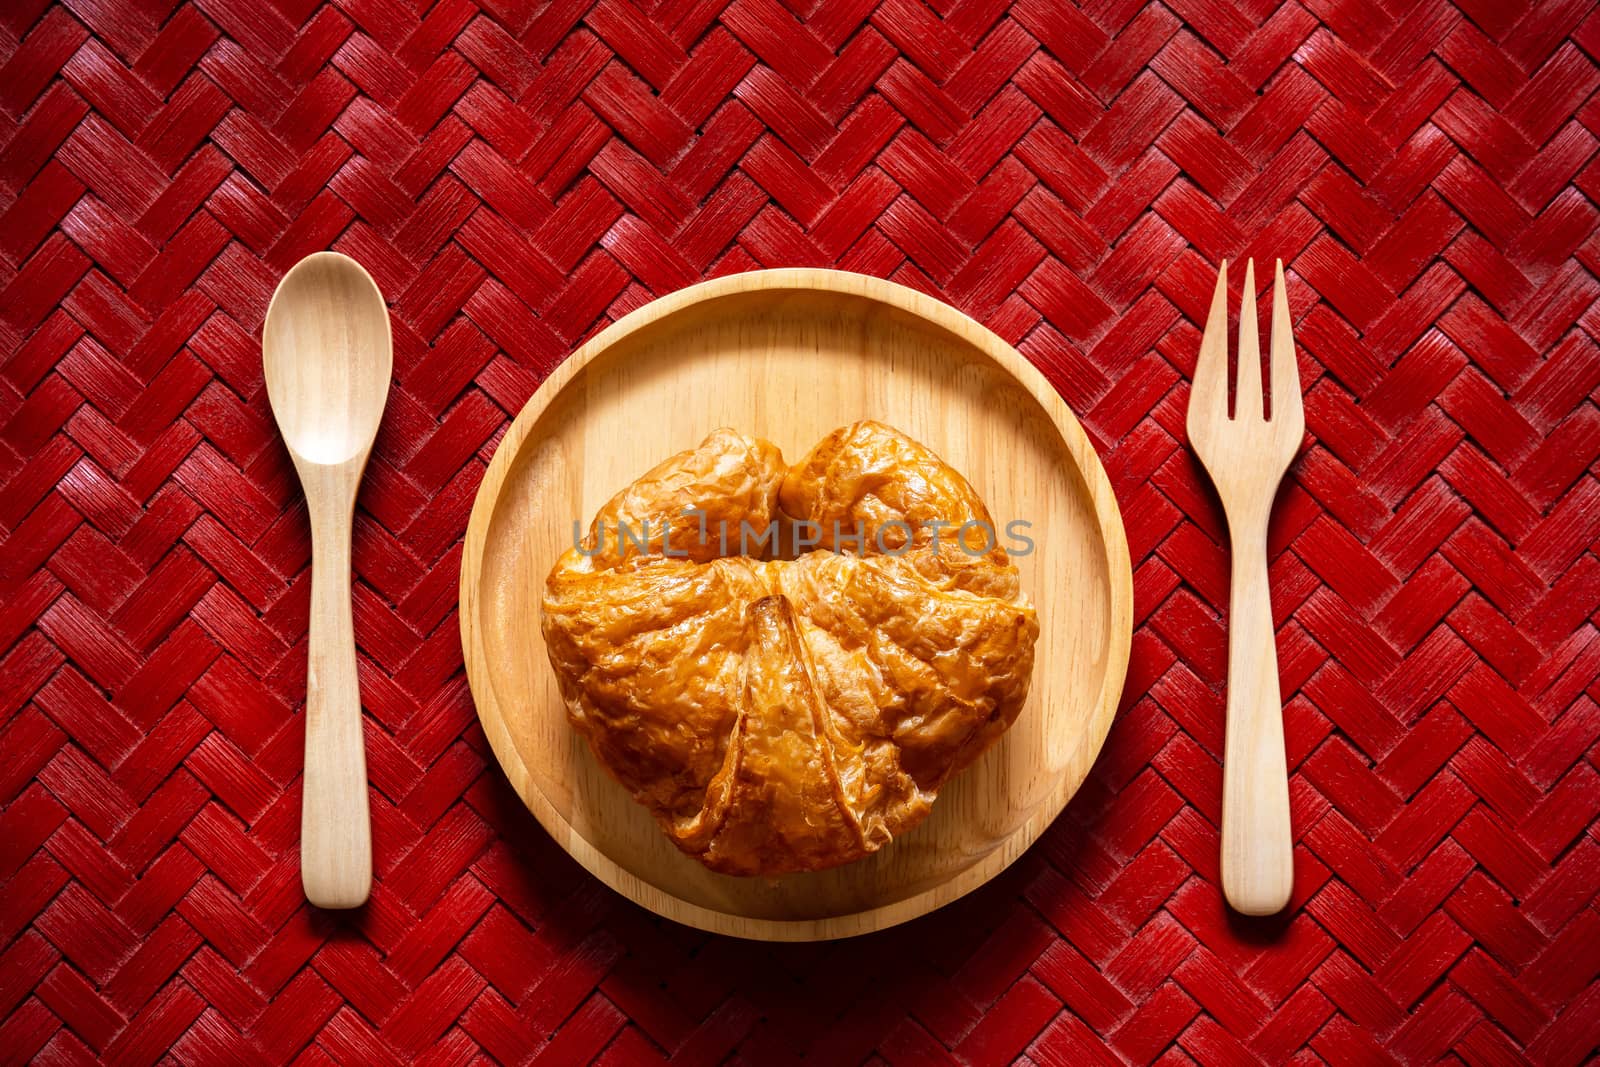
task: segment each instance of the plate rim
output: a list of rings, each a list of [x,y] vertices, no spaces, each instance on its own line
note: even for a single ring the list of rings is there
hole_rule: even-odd
[[[564,851],[607,886],[658,915],[702,930],[754,940],[811,941],[850,937],[894,926],[937,909],[982,886],[1011,865],[1064,810],[1099,757],[1124,688],[1131,647],[1133,603],[1131,562],[1120,508],[1105,469],[1079,421],[1041,372],[1012,346],[982,324],[941,300],[897,283],[867,275],[827,268],[776,268],[734,274],[703,281],[652,300],[615,321],[583,343],[538,386],[502,436],[477,491],[463,542],[458,607],[464,664],[474,708],[498,764],[522,802]],[[1046,412],[1079,470],[1100,531],[1110,583],[1107,663],[1101,690],[1088,722],[1093,754],[1078,781],[1067,783],[985,857],[940,884],[889,904],[820,919],[762,919],[693,904],[632,874],[578,833],[537,786],[516,748],[483,661],[483,636],[477,623],[477,587],[482,575],[483,550],[498,498],[522,443],[561,391],[594,359],[624,338],[693,305],[731,295],[762,290],[818,290],[865,298],[897,308],[960,336],[1009,374]]]

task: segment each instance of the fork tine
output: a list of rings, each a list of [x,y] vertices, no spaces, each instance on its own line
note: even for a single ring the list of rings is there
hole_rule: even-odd
[[[1227,419],[1227,349],[1226,334],[1227,312],[1227,263],[1224,259],[1221,265],[1197,360],[1189,407],[1189,421],[1192,427],[1198,420]]]
[[[1239,319],[1239,341],[1237,351],[1237,372],[1234,409],[1236,419],[1264,419],[1258,326],[1257,319],[1253,258],[1247,262]]]
[[[1280,258],[1276,263],[1274,284],[1270,347],[1270,365],[1273,417],[1274,422],[1284,421],[1292,427],[1297,425],[1303,433],[1304,421],[1300,383],[1294,349],[1292,324],[1287,300],[1282,262]]]

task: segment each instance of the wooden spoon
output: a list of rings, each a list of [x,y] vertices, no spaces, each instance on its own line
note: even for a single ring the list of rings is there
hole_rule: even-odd
[[[392,369],[391,331],[385,302],[373,280],[353,259],[331,251],[301,259],[280,282],[268,310],[263,333],[265,380],[271,406],[304,490],[312,529],[312,567],[301,851],[303,885],[309,902],[323,908],[351,908],[365,903],[371,884],[371,847],[366,774],[350,595],[351,539],[355,496],[384,410]]]

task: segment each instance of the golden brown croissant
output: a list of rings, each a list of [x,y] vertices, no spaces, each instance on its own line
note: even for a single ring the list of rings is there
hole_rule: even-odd
[[[791,469],[774,445],[724,428],[654,468],[603,506],[583,542],[564,552],[547,578],[542,628],[572,725],[586,737],[599,762],[656,816],[673,843],[719,873],[764,876],[826,868],[864,857],[923,820],[940,786],[989,747],[1013,721],[1026,700],[1039,625],[984,505],[967,481],[921,444],[882,424],[866,421],[836,430]]]

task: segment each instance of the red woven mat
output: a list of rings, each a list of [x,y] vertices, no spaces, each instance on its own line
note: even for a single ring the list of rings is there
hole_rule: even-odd
[[[11,0],[0,17],[0,476],[0,696],[0,1059],[140,1063],[523,1061],[846,1063],[1366,1060],[1577,1063],[1600,1041],[1600,558],[1596,195],[1600,195],[1600,19],[1589,0],[1246,0],[1052,2],[707,0],[640,10],[633,0],[209,1]],[[464,682],[454,606],[461,537],[476,486],[507,420],[582,336],[652,297],[713,274],[797,263],[837,265],[928,289],[987,323],[1045,371],[1096,439],[1118,490],[1136,563],[1137,627],[1125,707],[1085,790],[1035,848],[987,889],[912,925],[856,942],[777,948],[714,938],[655,919],[591,880],[541,833],[490,762]],[[356,524],[356,603],[379,882],[364,914],[315,915],[302,903],[296,861],[309,550],[304,509],[265,405],[257,335],[274,282],[299,256],[331,245],[364,261],[393,302],[396,380]],[[1216,884],[1226,571],[1218,508],[1182,439],[1187,383],[1216,260],[1248,255],[1287,262],[1314,441],[1281,499],[1271,546],[1297,838],[1297,894],[1286,919],[1247,923],[1225,913]]]

